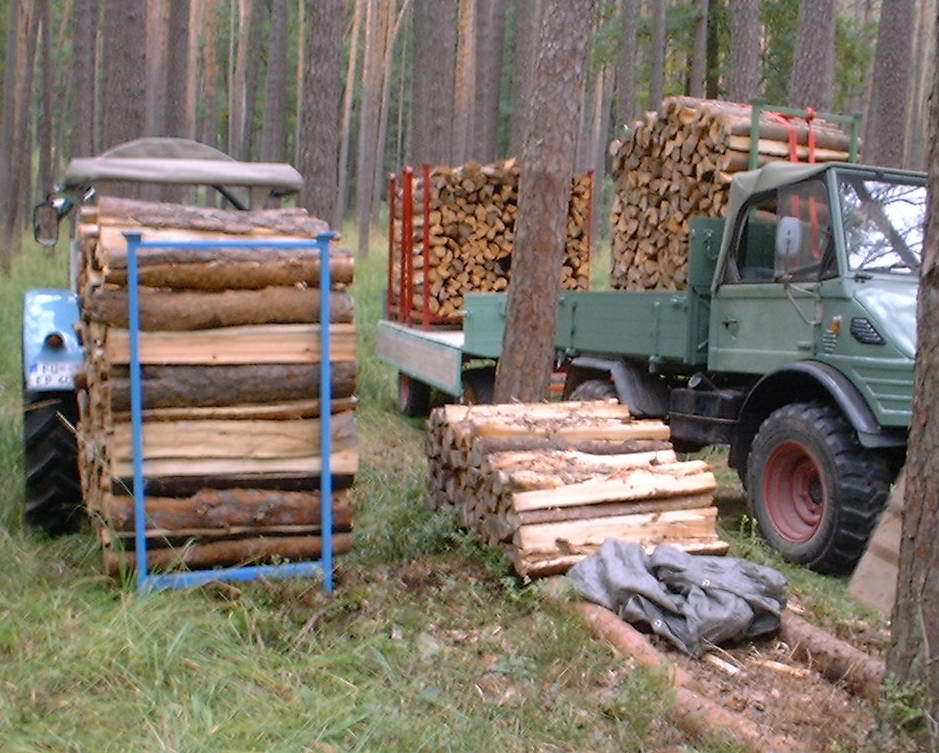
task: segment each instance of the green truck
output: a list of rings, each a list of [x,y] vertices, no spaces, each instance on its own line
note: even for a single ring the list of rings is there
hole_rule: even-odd
[[[789,560],[826,572],[849,572],[859,558],[904,458],[911,415],[917,291],[926,206],[926,174],[852,164],[798,164],[777,162],[734,176],[725,218],[695,218],[690,235],[688,288],[677,292],[563,292],[557,314],[557,362],[566,372],[564,396],[573,399],[616,397],[638,415],[666,419],[679,450],[724,444],[747,492],[748,504],[763,536]],[[431,388],[465,399],[483,401],[491,396],[493,366],[501,351],[506,303],[505,294],[466,295],[462,330],[439,331],[388,321],[378,323],[378,355],[399,370],[400,408],[413,415],[426,409]]]

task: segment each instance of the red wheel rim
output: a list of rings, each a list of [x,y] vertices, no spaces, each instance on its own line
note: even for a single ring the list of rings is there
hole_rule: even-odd
[[[770,522],[778,534],[787,540],[796,543],[803,543],[811,539],[821,525],[825,504],[825,491],[816,461],[805,446],[795,441],[787,441],[776,447],[770,455],[766,463],[763,481],[763,496],[764,506]]]

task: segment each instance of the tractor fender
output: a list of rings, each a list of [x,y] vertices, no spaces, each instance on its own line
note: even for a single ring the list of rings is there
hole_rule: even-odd
[[[56,391],[70,391],[74,389],[73,376],[83,361],[83,350],[75,328],[79,321],[79,309],[77,296],[69,291],[54,289],[38,289],[25,292],[23,308],[22,352],[23,382],[26,393],[34,393]],[[57,333],[61,339],[61,347],[56,347],[48,342],[46,338]]]
[[[906,434],[887,431],[879,423],[859,390],[843,373],[831,366],[817,361],[807,360],[788,365],[762,377],[749,392],[740,411],[735,441],[731,448],[729,463],[734,468],[744,468],[751,443],[762,422],[770,413],[788,403],[821,400],[836,404],[857,433],[859,443],[865,448],[905,448]]]
[[[613,359],[589,356],[582,356],[572,359],[569,369],[565,395],[569,395],[578,384],[586,379],[609,376],[616,390],[620,403],[628,406],[633,414],[642,417],[664,417],[668,411],[668,390],[666,384],[641,365],[621,359]]]

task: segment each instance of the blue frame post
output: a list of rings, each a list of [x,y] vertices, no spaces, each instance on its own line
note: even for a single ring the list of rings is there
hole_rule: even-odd
[[[128,248],[128,295],[131,408],[134,498],[135,544],[135,559],[138,591],[143,594],[153,589],[189,587],[220,580],[249,580],[260,578],[312,577],[318,572],[322,573],[324,589],[329,594],[333,589],[332,482],[331,473],[331,353],[328,315],[330,289],[329,246],[336,233],[328,232],[317,236],[315,240],[291,241],[155,241],[143,242],[141,233],[124,233]],[[321,552],[319,560],[272,565],[241,567],[150,575],[147,570],[145,483],[143,471],[143,404],[139,339],[139,282],[137,254],[141,248],[184,249],[206,250],[231,247],[250,248],[302,249],[316,248],[319,252],[320,272],[320,403],[321,447],[320,494]]]

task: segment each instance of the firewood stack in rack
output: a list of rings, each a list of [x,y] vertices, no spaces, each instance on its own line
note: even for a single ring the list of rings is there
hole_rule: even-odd
[[[319,331],[328,325],[332,342],[332,470],[334,485],[334,549],[338,554],[349,549],[352,517],[351,487],[358,461],[353,397],[356,375],[353,302],[347,289],[353,278],[353,260],[346,250],[330,250],[331,287],[328,311],[320,311],[318,248],[282,249],[233,247],[207,250],[177,248],[141,249],[138,254],[143,413],[143,466],[146,488],[148,558],[150,567],[227,565],[272,558],[315,559],[320,553],[319,471],[320,467]],[[97,206],[83,208],[77,229],[83,262],[78,278],[86,359],[80,386],[79,462],[85,501],[104,548],[106,569],[114,574],[132,563],[134,530],[129,365],[127,231],[141,232],[143,240],[308,240],[328,228],[301,209],[238,212],[101,197]]]
[[[611,215],[612,241],[612,288],[632,290],[673,290],[686,288],[689,222],[693,216],[721,217],[728,201],[729,185],[734,173],[747,170],[751,145],[752,112],[750,106],[688,97],[666,97],[659,112],[647,112],[645,119],[633,124],[625,141],[615,142],[612,169],[615,192]],[[765,111],[759,115],[758,167],[772,161],[809,161],[810,154],[816,162],[849,161],[850,137],[836,125],[816,119],[809,126],[804,120],[786,119]]]
[[[434,410],[427,424],[426,449],[429,462],[427,501],[435,508],[453,508],[464,525],[478,532],[489,545],[504,547],[519,574],[537,576],[562,573],[586,555],[593,553],[607,537],[620,538],[650,546],[665,542],[694,553],[723,554],[729,547],[717,537],[713,494],[717,483],[707,464],[701,461],[680,462],[671,446],[668,427],[658,420],[633,420],[626,406],[605,402],[473,406],[448,405]]]

